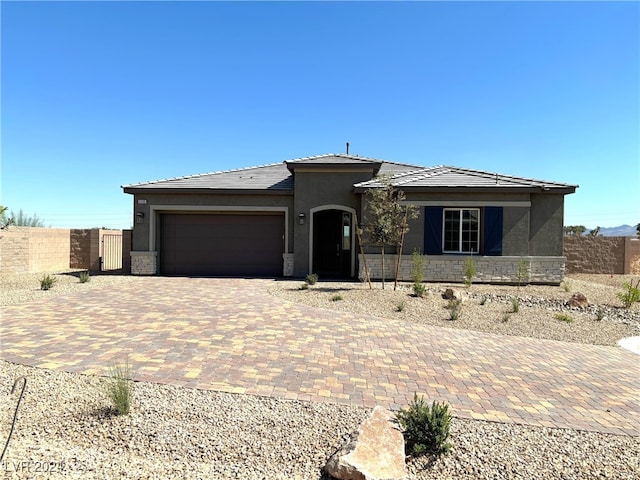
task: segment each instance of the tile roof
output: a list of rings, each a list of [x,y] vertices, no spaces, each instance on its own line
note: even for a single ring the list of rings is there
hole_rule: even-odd
[[[391,174],[391,180],[394,186],[405,188],[489,188],[493,189],[500,188],[524,188],[558,189],[575,191],[576,185],[513,176],[483,171],[447,166],[436,166],[395,173]],[[354,185],[358,189],[375,188],[381,185],[377,178]]]
[[[535,188],[574,191],[578,185],[573,185],[506,175],[476,170],[447,166],[425,167],[345,154],[327,154],[300,158],[272,164],[179,177],[121,186],[127,194],[139,191],[164,190],[198,190],[253,191],[292,192],[294,188],[294,176],[290,169],[292,165],[371,164],[380,166],[379,175],[390,175],[395,186],[405,188],[492,188],[528,189]],[[379,180],[374,179],[353,185],[357,192],[380,186]]]
[[[213,189],[234,190],[263,190],[284,191],[293,190],[293,176],[284,163],[272,164],[186,176],[127,185],[121,187],[127,192],[132,189],[140,190],[163,189],[200,189],[209,190]]]

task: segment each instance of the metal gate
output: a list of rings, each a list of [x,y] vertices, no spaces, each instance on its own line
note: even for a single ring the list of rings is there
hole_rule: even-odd
[[[119,270],[122,269],[122,234],[104,234],[102,239],[101,250],[102,248],[101,261],[101,271]]]

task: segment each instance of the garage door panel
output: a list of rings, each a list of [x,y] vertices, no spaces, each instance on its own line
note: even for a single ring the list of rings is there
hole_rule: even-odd
[[[236,215],[214,214],[165,214],[162,219],[161,240],[161,272],[167,274],[249,276],[282,276],[282,255],[284,251],[284,215],[258,215],[254,214]]]

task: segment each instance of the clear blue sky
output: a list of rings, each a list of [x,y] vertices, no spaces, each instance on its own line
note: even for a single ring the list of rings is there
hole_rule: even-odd
[[[636,2],[425,2],[325,3],[119,2],[1,2],[1,204],[37,215],[52,227],[131,227],[132,197],[122,192],[122,184],[277,162],[303,156],[343,152],[348,140],[353,154],[429,166],[444,164],[581,185],[576,194],[566,197],[565,224],[609,227],[640,222],[640,4]]]

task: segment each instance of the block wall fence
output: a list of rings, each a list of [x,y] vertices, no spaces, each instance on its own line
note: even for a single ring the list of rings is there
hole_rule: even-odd
[[[620,274],[640,274],[640,237],[623,237],[584,236],[580,237],[564,237],[564,254],[566,258],[566,273]]]
[[[129,273],[131,266],[130,252],[131,248],[131,230],[79,229],[67,229],[13,226],[0,231],[0,273],[27,273],[64,271],[70,269],[84,269],[96,272],[101,270],[102,242],[105,234],[122,235],[122,273]]]

